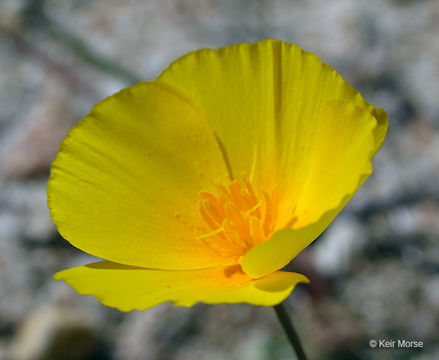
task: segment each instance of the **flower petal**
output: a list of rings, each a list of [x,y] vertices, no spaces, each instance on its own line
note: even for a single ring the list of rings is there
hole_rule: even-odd
[[[232,260],[220,256],[195,237],[210,232],[198,212],[199,190],[215,190],[214,181],[228,181],[228,172],[213,133],[197,109],[187,99],[165,84],[160,84],[144,82],[124,90],[96,105],[91,112],[72,129],[61,145],[58,156],[52,167],[48,188],[48,201],[51,214],[62,236],[75,246],[95,256],[126,264],[154,268],[177,269],[197,269],[230,264]]]
[[[302,50],[296,45],[274,40],[264,40],[257,43],[233,45],[215,50],[205,49],[190,53],[171,64],[156,80],[173,85],[190,98],[201,110],[222,144],[234,176],[239,177],[240,173],[245,172],[256,187],[269,191],[277,188],[280,195],[279,206],[278,227],[283,227],[289,222],[298,197],[305,188],[310,168],[311,156],[318,119],[324,104],[331,100],[349,101],[378,118],[380,124],[377,128],[377,144],[381,144],[387,123],[385,113],[366,102],[356,90],[351,86],[330,66],[321,62],[315,55]]]
[[[292,218],[292,230],[283,230],[276,233],[267,241],[256,246],[249,250],[241,261],[242,268],[249,276],[259,277],[281,268],[291,261],[296,255],[313,241],[329,224],[345,205],[372,171],[371,160],[377,150],[376,130],[377,124],[376,118],[366,111],[349,102],[339,101],[332,101],[326,103],[321,112],[317,125],[308,178],[305,186],[296,204],[296,209]],[[385,139],[382,135],[381,142]]]
[[[211,304],[224,303],[237,303],[244,302],[256,305],[272,306],[281,302],[289,295],[298,282],[309,282],[305,276],[297,273],[277,272],[257,280],[251,279],[241,271],[239,266],[228,267],[204,270],[180,271],[154,270],[140,268],[104,261],[61,271],[54,276],[56,280],[63,280],[81,294],[96,296],[105,305],[118,308],[123,311],[144,310],[167,301],[172,301],[175,305],[186,306],[191,306],[200,301]]]

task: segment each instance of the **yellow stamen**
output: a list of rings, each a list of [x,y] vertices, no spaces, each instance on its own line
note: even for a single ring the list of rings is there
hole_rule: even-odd
[[[201,215],[203,216],[204,220],[208,223],[212,230],[216,230],[218,228],[218,224],[215,221],[211,216],[204,205],[203,202],[200,202],[200,207],[199,205]]]
[[[251,231],[252,237],[256,245],[264,241],[265,237],[264,231],[263,230],[259,219],[253,216],[251,219],[250,226],[251,224]]]
[[[275,222],[277,218],[278,194],[276,190],[269,192],[262,190],[256,192],[245,174],[242,174],[242,181],[234,180],[229,183],[227,187],[221,184],[217,185],[218,196],[206,191],[200,192],[201,201],[200,204],[200,212],[203,218],[213,231],[198,237],[199,240],[205,241],[210,248],[222,254],[228,253],[234,256],[242,256],[250,248],[268,239],[275,230]]]
[[[202,240],[207,238],[212,237],[218,234],[219,234],[224,231],[222,227],[214,231],[197,237],[196,239],[198,240]]]
[[[270,232],[270,227],[272,220],[272,205],[270,199],[270,198],[266,192],[264,190],[263,194],[265,202],[265,210],[266,208],[265,214],[265,218],[263,223],[263,227],[265,235],[267,236]]]
[[[247,243],[243,242],[243,241],[238,234],[233,228],[230,220],[229,219],[225,219],[223,224],[223,228],[225,232],[226,238],[230,241],[235,244],[237,244],[242,247],[243,250],[247,249],[248,245]]]

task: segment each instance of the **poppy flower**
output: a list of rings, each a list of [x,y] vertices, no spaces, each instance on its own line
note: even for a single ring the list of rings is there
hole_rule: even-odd
[[[93,295],[106,305],[125,311],[146,309],[168,300],[177,305],[190,306],[197,302],[214,303],[246,303],[269,306],[278,304],[289,295],[297,283],[309,281],[304,275],[280,270],[322,233],[372,172],[371,160],[382,144],[387,130],[387,117],[385,112],[372,106],[332,68],[296,45],[273,40],[259,42],[233,45],[214,50],[204,49],[190,53],[172,63],[154,82],[143,82],[123,90],[99,103],[67,135],[52,166],[48,187],[48,203],[52,217],[61,235],[75,247],[106,260],[58,272],[55,278],[66,282],[81,294]]]

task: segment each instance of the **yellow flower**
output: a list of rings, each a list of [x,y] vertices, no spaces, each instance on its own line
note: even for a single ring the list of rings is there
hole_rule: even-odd
[[[279,270],[287,264],[326,228],[372,171],[371,160],[384,141],[387,128],[387,116],[383,110],[374,108],[333,69],[297,46],[273,40],[264,40],[256,43],[233,45],[214,50],[206,49],[190,53],[174,62],[153,82],[143,82],[121,91],[98,104],[67,135],[52,166],[48,189],[49,209],[61,235],[76,247],[88,253],[107,260],[58,272],[54,278],[64,280],[81,294],[95,295],[104,304],[124,310],[145,309],[166,301],[186,307],[200,301],[207,303],[228,303],[245,302],[256,305],[276,305],[286,298],[297,283],[309,281],[304,275]]]

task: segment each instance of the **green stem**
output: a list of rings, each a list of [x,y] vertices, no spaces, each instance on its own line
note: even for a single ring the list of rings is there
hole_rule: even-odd
[[[289,317],[286,309],[284,304],[280,303],[274,307],[275,312],[289,340],[297,355],[298,360],[306,360],[308,359],[305,353],[297,333],[290,318]]]

